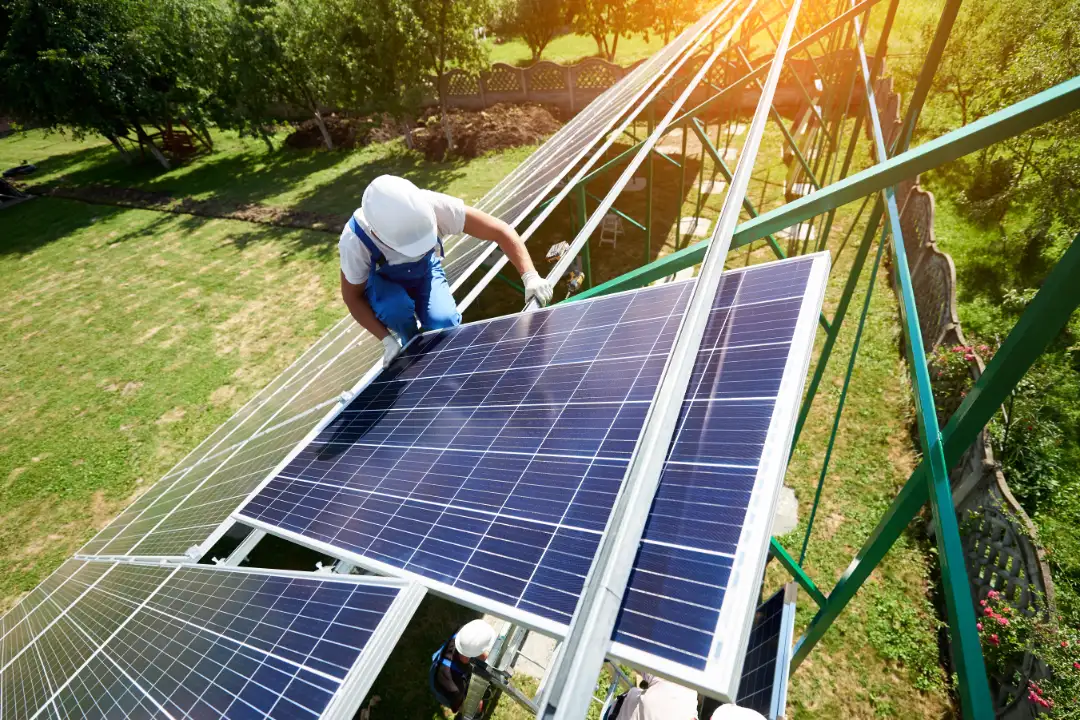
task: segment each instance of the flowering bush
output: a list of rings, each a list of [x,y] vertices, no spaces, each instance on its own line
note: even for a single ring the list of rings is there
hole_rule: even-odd
[[[1050,669],[1050,677],[1040,680],[1028,680],[1025,692],[1026,700],[1051,718],[1066,720],[1080,720],[1080,637],[1075,630],[1062,628],[1045,622],[1036,617],[1028,617],[1012,608],[998,592],[990,591],[987,598],[981,601],[977,626],[988,671],[997,677],[1015,682],[1025,680],[1013,669],[1022,666],[1026,652],[1030,651]]]
[[[928,362],[928,367],[932,383],[939,424],[943,426],[959,406],[973,384],[969,365],[976,360],[976,349],[984,361],[988,361],[993,350],[987,345],[969,346],[955,345],[949,347],[941,346],[931,356]]]

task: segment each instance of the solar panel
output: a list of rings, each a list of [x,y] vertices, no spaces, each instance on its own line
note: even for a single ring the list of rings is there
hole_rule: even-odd
[[[556,635],[564,634],[654,393],[692,283],[674,283],[428,334],[352,402],[347,410],[260,488],[236,514],[235,519],[383,573],[413,577],[456,600]],[[706,607],[713,622],[701,630],[707,658],[721,608],[740,626],[748,625],[755,590],[728,582],[731,568],[738,565],[745,582],[761,586],[756,557],[763,557],[787,451],[778,444],[792,419],[806,365],[827,272],[826,254],[728,272],[717,298],[697,369],[617,631],[617,649],[635,655],[636,663],[717,691],[718,679],[690,662],[701,641],[687,632],[686,621],[702,626]],[[681,654],[642,651],[628,644],[655,631]],[[714,518],[706,515],[739,504],[743,510]],[[728,473],[741,479],[737,487],[725,487]],[[660,611],[672,613],[672,622],[655,622]],[[750,596],[742,619],[733,613]]]
[[[239,411],[78,552],[78,557],[139,558],[199,558],[226,532],[229,514],[260,480],[286,457],[305,433],[295,434],[284,425],[315,427],[320,417],[335,407],[338,396],[356,385],[382,354],[381,346],[349,317],[344,317],[287,370]],[[644,61],[585,108],[475,205],[513,225],[522,222],[597,142],[601,141],[651,84],[721,20],[730,7],[730,3],[714,8],[657,54]],[[443,266],[456,289],[494,246],[460,234],[446,239],[447,256]],[[246,446],[253,438],[262,438],[261,451],[256,459],[240,457]]]
[[[633,568],[613,637],[612,655],[632,665],[650,668],[702,691],[731,700],[737,689],[738,673],[765,565],[772,520],[782,482],[828,273],[829,255],[822,253],[756,267],[745,274],[725,273],[718,291]]]
[[[793,584],[787,584],[759,606],[754,616],[740,681],[736,704],[756,711],[772,720],[783,717],[786,711],[786,694],[794,631],[797,587]]]
[[[194,717],[253,718],[352,717],[423,595],[423,589],[394,580],[190,565],[170,566],[71,561],[39,602],[23,603],[3,618],[5,657],[0,669],[0,716],[17,718]]]
[[[237,518],[310,543],[325,544],[362,558],[375,571],[417,574],[474,605],[529,619],[534,626],[554,630],[568,621],[668,355],[691,284],[684,282],[467,325],[424,335],[238,512]]]

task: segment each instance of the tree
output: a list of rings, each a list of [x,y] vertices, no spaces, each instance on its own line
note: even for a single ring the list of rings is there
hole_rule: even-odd
[[[531,50],[533,63],[538,61],[547,45],[552,41],[563,25],[566,11],[561,0],[517,0],[512,6],[510,19],[507,29],[510,33],[521,36]]]
[[[15,118],[53,128],[70,127],[77,133],[101,133],[123,152],[118,139],[132,133],[167,169],[170,163],[150,140],[142,124],[164,126],[176,119],[192,123],[203,131],[214,100],[210,89],[218,85],[216,65],[206,60],[216,55],[215,45],[221,41],[222,4],[216,0],[15,0],[8,5],[10,29],[0,53],[0,94]]]
[[[491,8],[488,0],[405,0],[413,16],[407,26],[409,33],[404,42],[420,63],[419,67],[412,65],[404,76],[416,74],[434,75],[441,122],[449,148],[453,148],[453,137],[447,113],[446,88],[441,79],[451,67],[478,74],[486,65],[486,51],[476,32],[490,16]]]
[[[652,27],[662,36],[665,45],[670,41],[671,37],[679,32],[692,22],[698,19],[700,13],[697,0],[660,0],[652,5],[651,14],[654,20]]]
[[[614,61],[619,39],[631,37],[635,33],[640,32],[647,35],[651,20],[649,16],[649,0],[577,0],[577,10],[574,20],[574,27],[580,32],[593,38],[597,46],[598,54],[610,61]]]

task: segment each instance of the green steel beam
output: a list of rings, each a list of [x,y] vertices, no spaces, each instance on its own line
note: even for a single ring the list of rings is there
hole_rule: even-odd
[[[575,189],[577,200],[577,209],[578,213],[577,218],[578,227],[583,228],[587,222],[588,218],[586,192],[586,184],[580,183]],[[582,257],[585,280],[585,287],[588,289],[592,287],[592,281],[590,247],[589,238],[586,238],[582,251]]]
[[[517,291],[523,295],[525,294],[525,290],[523,286],[519,283],[507,278],[500,273],[495,274],[495,278],[501,281]]]
[[[945,459],[933,392],[919,320],[913,282],[909,268],[894,187],[890,186],[883,189],[893,260],[893,268],[905,341],[905,348],[915,401],[916,420],[921,448],[928,470],[925,474],[933,517],[949,631],[951,656],[958,679],[957,688],[964,718],[993,718],[993,711],[985,663],[977,630],[964,552],[953,500],[948,465]],[[873,90],[869,64],[857,20],[858,51],[876,155],[880,159],[887,158],[889,150],[885,144]],[[941,58],[932,54],[924,61],[922,76],[932,76]],[[949,9],[960,4],[960,0],[949,0],[939,25],[947,33],[951,26]]]
[[[826,606],[827,598],[805,571],[787,552],[774,536],[770,543],[770,553],[788,572],[792,577],[810,596],[820,608]]]
[[[654,171],[653,154],[651,150],[646,159],[646,213],[644,247],[644,259],[643,264],[647,264],[652,261],[651,250],[651,245],[653,218],[653,200],[652,196]],[[655,127],[655,114],[654,107],[651,103],[648,108],[647,123],[647,136],[651,136]]]
[[[954,466],[1033,364],[1060,332],[1080,305],[1080,284],[1075,281],[1080,275],[1080,235],[1077,235],[1063,256],[1051,271],[1040,289],[974,386],[967,394],[942,431],[942,445],[945,461],[950,466]],[[793,671],[802,662],[832,624],[907,526],[929,499],[929,487],[926,481],[927,464],[924,459],[913,473],[829,595],[825,606],[820,609],[797,644],[792,662]]]
[[[1080,77],[1076,77],[1018,103],[893,157],[811,194],[741,224],[736,230],[732,245],[733,249],[893,185],[903,180],[1023,132],[1080,108]],[[643,267],[595,287],[588,296],[578,295],[579,299],[642,286],[639,276],[664,277],[701,262],[709,241],[702,241],[654,261],[664,267],[658,268]]]

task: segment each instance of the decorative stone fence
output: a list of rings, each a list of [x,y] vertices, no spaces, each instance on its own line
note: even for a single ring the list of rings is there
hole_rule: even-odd
[[[572,113],[578,111],[630,72],[638,64],[625,68],[598,58],[588,58],[574,65],[566,66],[547,61],[541,61],[527,68],[519,68],[503,63],[494,63],[490,70],[477,76],[461,70],[451,70],[440,77],[449,106],[470,110],[479,110],[498,103],[518,103],[531,102],[558,106]]]
[[[985,427],[950,474],[973,602],[984,599],[991,589],[1001,593],[1011,605],[1024,614],[1049,616],[1053,607],[1053,584],[1042,548],[1037,544],[1035,526],[1010,491],[1007,481],[994,457],[988,433]],[[942,345],[967,345],[957,314],[955,266],[950,256],[939,249],[934,238],[934,195],[920,187],[917,178],[898,187],[898,200],[901,204],[901,228],[911,271],[922,337],[929,354]],[[1025,699],[1024,682],[1014,686],[1011,677],[994,677],[996,716],[1010,720],[1025,720],[1036,717],[1035,709]],[[1042,678],[1047,670],[1030,654],[1019,668],[1021,678]],[[972,377],[976,381],[985,369],[983,359],[976,354],[968,366]]]

